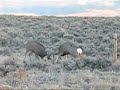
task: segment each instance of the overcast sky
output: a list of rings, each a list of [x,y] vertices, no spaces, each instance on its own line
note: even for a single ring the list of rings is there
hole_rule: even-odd
[[[0,14],[8,14],[25,15],[48,15],[65,16],[120,16],[120,0],[0,0]]]

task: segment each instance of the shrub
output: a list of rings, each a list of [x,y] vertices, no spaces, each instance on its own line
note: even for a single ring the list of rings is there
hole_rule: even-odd
[[[83,67],[87,67],[92,70],[96,69],[100,70],[104,70],[102,71],[107,70],[111,65],[112,67],[112,62],[108,60],[102,59],[103,58],[100,59],[99,57],[99,59],[91,57],[87,58],[83,61],[84,63],[82,67],[85,68]]]

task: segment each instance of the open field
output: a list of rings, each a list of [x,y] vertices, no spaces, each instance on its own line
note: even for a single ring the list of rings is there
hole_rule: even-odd
[[[119,48],[120,42],[120,17],[55,17],[51,16],[47,17],[46,16],[38,17],[23,16],[1,15],[0,18],[0,75],[0,85],[7,85],[15,89],[21,87],[24,89],[69,89],[92,90],[120,90],[120,61],[119,63],[120,55],[120,46]],[[50,60],[45,61],[43,60],[37,60],[33,53],[31,62],[28,55],[25,60],[25,44],[32,40],[37,41],[44,45],[47,49],[48,53],[52,53],[57,52],[57,48],[63,43],[67,41],[74,43],[76,46],[81,47],[86,55],[85,57],[78,60],[69,55],[67,59],[64,56],[58,63],[52,64]],[[118,34],[118,61],[117,65],[113,64],[114,37],[115,32]],[[18,77],[18,71],[20,67],[25,68],[25,79],[21,82]],[[59,57],[56,54],[55,58]]]

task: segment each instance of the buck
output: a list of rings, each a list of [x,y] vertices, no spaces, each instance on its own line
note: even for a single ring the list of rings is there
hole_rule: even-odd
[[[58,57],[55,61],[55,62],[58,61],[59,58],[61,58],[61,56],[65,56],[70,55],[74,57],[75,58],[80,58],[83,52],[81,48],[79,48],[72,43],[69,42],[65,42],[67,43],[64,43],[61,45],[60,46],[58,49],[58,53],[53,54],[56,55],[58,55]],[[66,58],[67,58],[67,57],[66,56]]]
[[[36,41],[29,41],[28,43],[27,41],[26,47],[25,60],[26,58],[27,53],[29,56],[31,61],[31,56],[34,52],[36,59],[40,60],[39,59],[39,57],[44,58],[45,56],[49,56],[47,54],[46,48],[41,44]],[[48,59],[50,58],[48,57],[47,57]],[[30,54],[28,54],[28,53],[29,53]]]

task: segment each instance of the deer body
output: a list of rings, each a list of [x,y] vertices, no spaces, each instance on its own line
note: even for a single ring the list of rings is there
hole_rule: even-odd
[[[63,43],[58,49],[58,53],[54,54],[57,55],[59,55],[57,60],[56,61],[62,56],[69,55],[70,55],[76,58],[80,57],[80,54],[82,54],[82,52],[80,53],[77,47],[77,45],[76,47],[73,43],[67,42],[65,43]],[[79,49],[80,49],[80,48],[79,47]],[[82,49],[81,48],[81,50],[82,50]]]
[[[25,58],[28,53],[29,53],[30,60],[32,58],[30,57],[32,53],[33,55],[33,52],[38,60],[40,55],[41,58],[43,58],[48,55],[47,54],[47,53],[44,46],[41,44],[35,41],[29,41],[28,43],[27,41],[26,48]]]
[[[76,57],[77,53],[76,55],[77,51],[76,53],[77,47],[75,45],[69,42],[67,42],[63,44],[57,49],[59,50],[58,55],[61,56],[69,55],[69,54],[73,56],[74,57]]]

